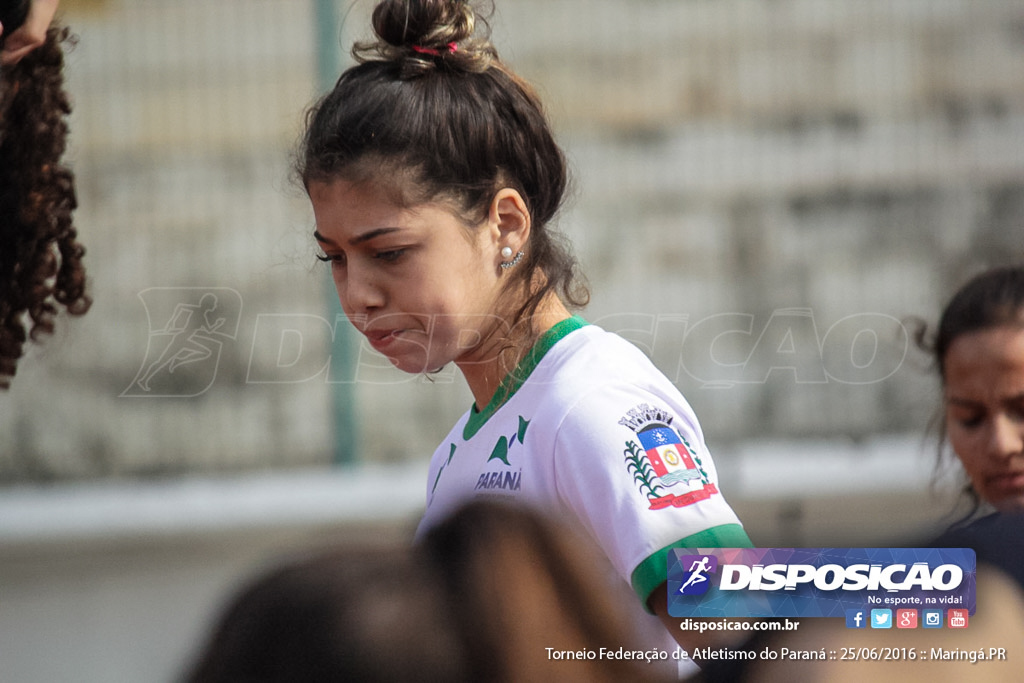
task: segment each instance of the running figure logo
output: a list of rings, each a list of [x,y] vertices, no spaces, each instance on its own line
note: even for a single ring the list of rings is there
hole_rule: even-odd
[[[718,558],[713,555],[688,555],[678,558],[680,566],[686,568],[685,578],[677,593],[684,595],[700,595],[706,593],[711,584],[709,576],[717,571]]]
[[[200,395],[209,389],[215,379],[224,343],[237,337],[241,307],[241,297],[237,290],[226,288],[152,288],[140,292],[139,297],[143,302],[149,321],[149,335],[146,355],[135,378],[120,396],[171,397],[191,397]]]

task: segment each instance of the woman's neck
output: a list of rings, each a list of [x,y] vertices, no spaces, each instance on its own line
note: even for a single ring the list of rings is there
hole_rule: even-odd
[[[571,313],[554,294],[541,302],[532,318],[529,333],[522,338],[513,340],[513,345],[503,348],[499,345],[487,361],[456,362],[474,396],[476,409],[482,410],[489,404],[505,376],[515,368],[539,337],[556,324],[571,317]]]

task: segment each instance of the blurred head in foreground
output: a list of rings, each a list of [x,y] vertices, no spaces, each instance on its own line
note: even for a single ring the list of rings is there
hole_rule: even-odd
[[[620,659],[567,659],[548,652],[618,650],[639,651],[616,601],[610,597],[602,577],[592,572],[573,540],[559,527],[526,509],[481,501],[460,509],[415,547],[334,550],[282,565],[257,579],[232,600],[187,678],[190,683],[256,681],[370,681],[434,680],[446,682],[548,680],[575,681],[657,681],[657,673],[643,662]]]

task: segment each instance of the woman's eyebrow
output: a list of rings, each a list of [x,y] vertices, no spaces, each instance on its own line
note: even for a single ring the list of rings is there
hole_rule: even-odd
[[[400,232],[402,229],[398,227],[385,227],[371,230],[356,236],[349,240],[350,244],[355,245],[372,240],[373,239],[380,236],[396,232]]]
[[[965,407],[973,407],[981,404],[981,402],[976,400],[954,396],[946,396],[944,401],[948,404],[952,404]]]
[[[395,227],[387,227],[374,229],[356,236],[349,240],[350,245],[357,245],[361,243],[369,241],[377,237],[395,232],[401,231],[401,228]],[[318,242],[333,245],[337,244],[333,240],[325,236],[317,230],[314,230],[313,235]]]
[[[314,230],[313,235],[316,240],[321,243],[334,244],[333,240],[330,239],[321,234],[318,230]]]
[[[972,407],[982,405],[983,401],[954,396],[947,396],[944,401],[948,404],[952,404],[967,407]],[[1024,401],[1024,392],[1023,392],[999,399],[1000,403],[1014,403]]]

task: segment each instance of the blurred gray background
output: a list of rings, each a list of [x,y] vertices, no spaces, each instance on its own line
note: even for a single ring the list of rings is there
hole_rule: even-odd
[[[62,0],[60,15],[79,37],[66,66],[74,104],[70,158],[77,175],[80,207],[76,215],[95,303],[84,319],[60,319],[57,333],[23,359],[11,390],[0,395],[0,680],[165,681],[179,671],[226,591],[263,562],[327,541],[404,540],[423,505],[426,463],[434,447],[472,400],[454,368],[429,379],[403,375],[351,334],[338,312],[328,272],[314,257],[312,213],[289,168],[305,110],[344,67],[352,39],[366,36],[372,2],[302,0]],[[678,385],[698,413],[728,496],[759,545],[854,545],[916,538],[948,520],[956,471],[932,484],[936,445],[925,436],[939,399],[927,358],[914,347],[915,317],[932,324],[950,292],[980,268],[1024,259],[1024,1],[999,0],[499,0],[492,33],[503,58],[538,87],[574,170],[574,191],[558,223],[575,245],[594,295],[584,317],[633,340]]]

